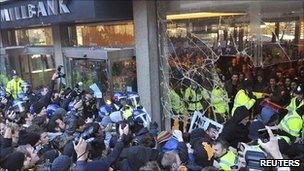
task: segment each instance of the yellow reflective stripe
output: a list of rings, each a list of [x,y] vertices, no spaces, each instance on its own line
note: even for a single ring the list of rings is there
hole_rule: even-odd
[[[286,136],[280,136],[280,139],[284,139],[289,145],[291,142],[290,138]]]
[[[290,117],[286,118],[288,119],[283,118],[283,120],[281,122],[283,130],[284,130],[288,133],[289,133],[294,136],[298,137],[299,135],[299,131],[301,130],[294,130],[289,127],[288,121],[292,119],[294,119],[303,120],[297,116],[292,116]]]
[[[229,151],[228,151],[226,155],[225,153],[225,155],[221,157],[219,162],[221,169],[225,170],[229,170],[232,168],[230,167],[236,165],[237,158],[235,154],[233,152]]]

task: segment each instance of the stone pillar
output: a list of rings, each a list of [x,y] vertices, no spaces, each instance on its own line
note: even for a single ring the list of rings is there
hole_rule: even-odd
[[[161,128],[163,126],[163,122],[162,118],[160,96],[160,81],[159,58],[158,43],[156,5],[156,1],[141,1],[133,0],[133,11],[135,31],[135,42],[136,54],[137,76],[138,91],[141,98],[141,101],[147,111],[151,116],[152,120],[157,122]]]
[[[64,61],[63,57],[61,39],[61,30],[59,25],[55,25],[53,26],[52,27],[53,44],[54,50],[54,54],[56,69],[59,65],[63,65],[64,64],[63,60]]]

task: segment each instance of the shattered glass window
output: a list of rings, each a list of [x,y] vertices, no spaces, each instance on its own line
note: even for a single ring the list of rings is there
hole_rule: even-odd
[[[173,116],[172,103],[170,99],[170,93],[173,88],[182,99],[184,111],[189,111],[189,104],[196,100],[184,98],[186,89],[194,85],[201,93],[203,97],[199,99],[202,104],[202,108],[194,108],[201,111],[206,115],[212,117],[216,107],[213,101],[213,92],[214,88],[219,87],[225,89],[225,83],[236,69],[243,73],[245,77],[250,77],[246,71],[256,68],[265,68],[278,64],[295,61],[304,58],[303,39],[301,42],[301,35],[303,38],[303,2],[299,1],[216,1],[158,1],[157,5],[158,27],[159,32],[160,66],[162,80],[161,84],[162,88],[162,104],[165,110],[166,116]],[[221,100],[228,102],[233,100],[228,97],[227,92],[221,93]],[[227,114],[232,109],[227,109]]]

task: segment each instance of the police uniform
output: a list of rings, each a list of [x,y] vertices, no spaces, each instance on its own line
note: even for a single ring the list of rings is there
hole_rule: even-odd
[[[213,107],[214,113],[216,116],[216,118],[217,122],[222,123],[225,121],[224,118],[227,113],[228,109],[228,100],[227,102],[228,97],[226,96],[226,92],[222,88],[217,86],[217,87],[214,88],[211,93],[211,104]]]
[[[289,144],[296,138],[300,137],[300,134],[303,127],[303,120],[299,114],[298,114],[296,110],[292,111],[289,111],[289,113],[285,115],[285,116],[281,121],[279,125],[283,131],[283,135],[279,136],[282,138]]]
[[[209,99],[209,96],[207,90],[203,88],[199,88],[196,90],[195,90],[190,87],[188,87],[185,91],[184,99],[188,102],[188,111],[191,112],[197,111],[201,111],[203,110],[203,106],[201,102],[204,98],[205,100]]]
[[[13,97],[15,99],[16,99],[18,94],[22,91],[21,85],[23,82],[24,81],[20,78],[17,78],[17,80],[13,79],[7,83],[6,88],[6,92],[10,93]]]
[[[170,107],[171,111],[172,109],[173,114],[178,116],[180,115],[184,116],[187,115],[188,111],[187,113],[184,103],[178,93],[173,89],[169,89],[169,93]],[[183,121],[176,117],[173,117],[171,120],[171,125],[173,130],[184,130],[184,132],[186,128],[185,126],[187,125],[188,119],[187,117],[183,117]],[[183,122],[184,120],[184,124]],[[182,126],[183,124],[183,128]]]
[[[252,108],[256,101],[255,99],[251,99],[247,94],[244,89],[242,89],[238,91],[234,100],[234,105],[231,112],[232,116],[233,116],[235,111],[238,107],[245,106],[248,110]]]
[[[219,164],[221,170],[225,170],[226,171],[226,170],[237,169],[237,165],[238,161],[237,155],[236,155],[231,151],[229,151],[217,160]]]
[[[292,98],[290,103],[286,108],[287,110],[292,111],[296,110],[301,107],[304,106],[304,100],[302,100],[299,102],[297,102],[297,98],[295,97],[293,98]]]

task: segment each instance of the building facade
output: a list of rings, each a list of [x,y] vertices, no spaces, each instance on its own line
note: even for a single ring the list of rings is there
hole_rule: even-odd
[[[212,72],[205,75],[206,71],[212,70],[218,58],[233,56],[249,56],[257,67],[276,64],[281,62],[296,61],[303,58],[304,26],[302,1],[159,1],[110,1],[90,0],[86,1],[70,0],[33,0],[25,1],[10,0],[1,2],[0,67],[0,73],[8,76],[12,69],[17,70],[23,78],[30,81],[35,88],[47,83],[52,73],[61,65],[67,76],[66,83],[71,86],[82,80],[86,87],[95,82],[100,86],[105,95],[109,95],[115,90],[133,90],[139,92],[143,104],[154,120],[163,128],[170,126],[165,116],[170,116],[171,112],[168,97],[168,91],[170,87],[170,80],[182,80],[192,78],[194,72],[201,72],[208,84],[213,85],[216,78]],[[197,68],[193,63],[200,64]],[[182,54],[187,57],[177,57]],[[204,61],[210,61],[205,66]],[[189,72],[189,67],[195,70]]]

